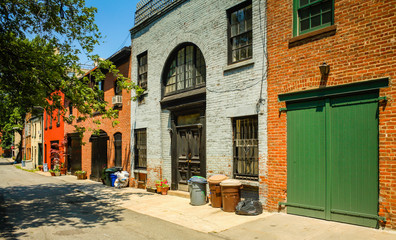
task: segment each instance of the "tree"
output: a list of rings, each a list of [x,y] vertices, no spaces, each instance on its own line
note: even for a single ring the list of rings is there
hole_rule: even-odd
[[[113,118],[118,114],[111,109],[105,110],[106,103],[99,100],[100,93],[90,82],[87,77],[81,77],[83,73],[80,68],[78,55],[82,52],[86,53],[88,57],[99,62],[99,68],[92,74],[97,82],[103,80],[106,72],[111,72],[117,76],[118,85],[122,88],[137,90],[138,95],[142,90],[120,74],[110,61],[98,61],[98,57],[92,54],[95,45],[99,44],[101,40],[101,35],[94,21],[94,16],[97,11],[95,7],[85,7],[85,0],[2,0],[0,4],[0,107],[3,115],[0,119],[0,129],[6,137],[11,128],[19,128],[25,113],[33,110],[35,106],[40,106],[50,113],[55,109],[59,109],[64,117],[66,110],[59,93],[63,93],[66,99],[72,103],[80,113],[90,116],[95,112],[102,112],[105,117]],[[15,111],[19,113],[19,119],[11,118]]]

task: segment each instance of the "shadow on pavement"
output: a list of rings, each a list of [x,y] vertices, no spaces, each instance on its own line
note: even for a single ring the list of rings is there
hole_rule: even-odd
[[[26,229],[31,228],[37,228],[43,226],[49,226],[54,227],[67,225],[76,228],[89,228],[100,225],[104,225],[109,222],[117,222],[122,220],[121,215],[124,210],[103,201],[100,193],[96,197],[92,197],[81,192],[82,185],[66,183],[58,184],[48,184],[20,186],[0,188],[0,238],[14,239],[26,235],[27,233]],[[104,188],[99,185],[93,187]],[[85,189],[90,186],[84,186]],[[118,198],[122,198],[121,194]]]
[[[0,165],[13,165],[14,163],[15,162],[10,162],[6,161],[8,162],[0,162]]]

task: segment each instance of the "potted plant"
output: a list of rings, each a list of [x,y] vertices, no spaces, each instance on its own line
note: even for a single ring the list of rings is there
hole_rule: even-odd
[[[60,173],[64,175],[66,175],[67,168],[63,165],[65,165],[63,161],[61,164]]]
[[[162,184],[160,180],[156,180],[155,184],[157,191],[157,193],[161,193],[162,188]]]
[[[38,167],[39,171],[43,171],[43,165],[38,165]]]
[[[58,165],[56,165],[54,170],[55,176],[60,176],[61,174],[60,170]]]
[[[86,171],[79,170],[75,172],[75,176],[76,175],[78,180],[83,180],[87,178]]]
[[[51,169],[49,171],[51,175],[51,176],[55,176],[55,171]]]
[[[167,195],[168,189],[169,191],[169,186],[167,180],[165,179],[164,178],[161,182],[161,191],[162,195]]]

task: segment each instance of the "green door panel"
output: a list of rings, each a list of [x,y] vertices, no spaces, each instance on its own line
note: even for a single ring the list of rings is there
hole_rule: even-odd
[[[378,212],[378,116],[377,112],[379,104],[375,101],[368,102],[363,100],[379,97],[374,94],[366,94],[347,97],[337,98],[331,100],[331,108],[329,112],[330,124],[328,144],[329,154],[329,174],[331,178],[329,189],[331,202],[330,211],[332,220],[353,223],[367,226],[376,227],[377,223],[376,219],[370,218],[370,216],[376,216]]]
[[[288,104],[288,114],[287,123],[289,131],[287,136],[288,148],[288,164],[287,166],[288,176],[287,180],[288,184],[287,193],[288,191],[288,202],[295,205],[287,208],[289,213],[320,218],[324,218],[325,196],[325,128],[324,101],[317,101],[315,102],[292,104]]]
[[[373,91],[360,94],[345,96],[329,97],[319,100],[296,103],[287,103],[287,152],[288,156],[287,175],[287,191],[288,213],[320,218],[371,227],[377,227],[378,203],[378,104],[378,91]]]

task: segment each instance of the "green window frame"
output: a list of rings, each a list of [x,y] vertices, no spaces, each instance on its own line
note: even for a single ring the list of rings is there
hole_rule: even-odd
[[[330,26],[334,24],[334,0],[294,0],[293,23],[293,35],[296,36],[311,32],[316,30]]]

